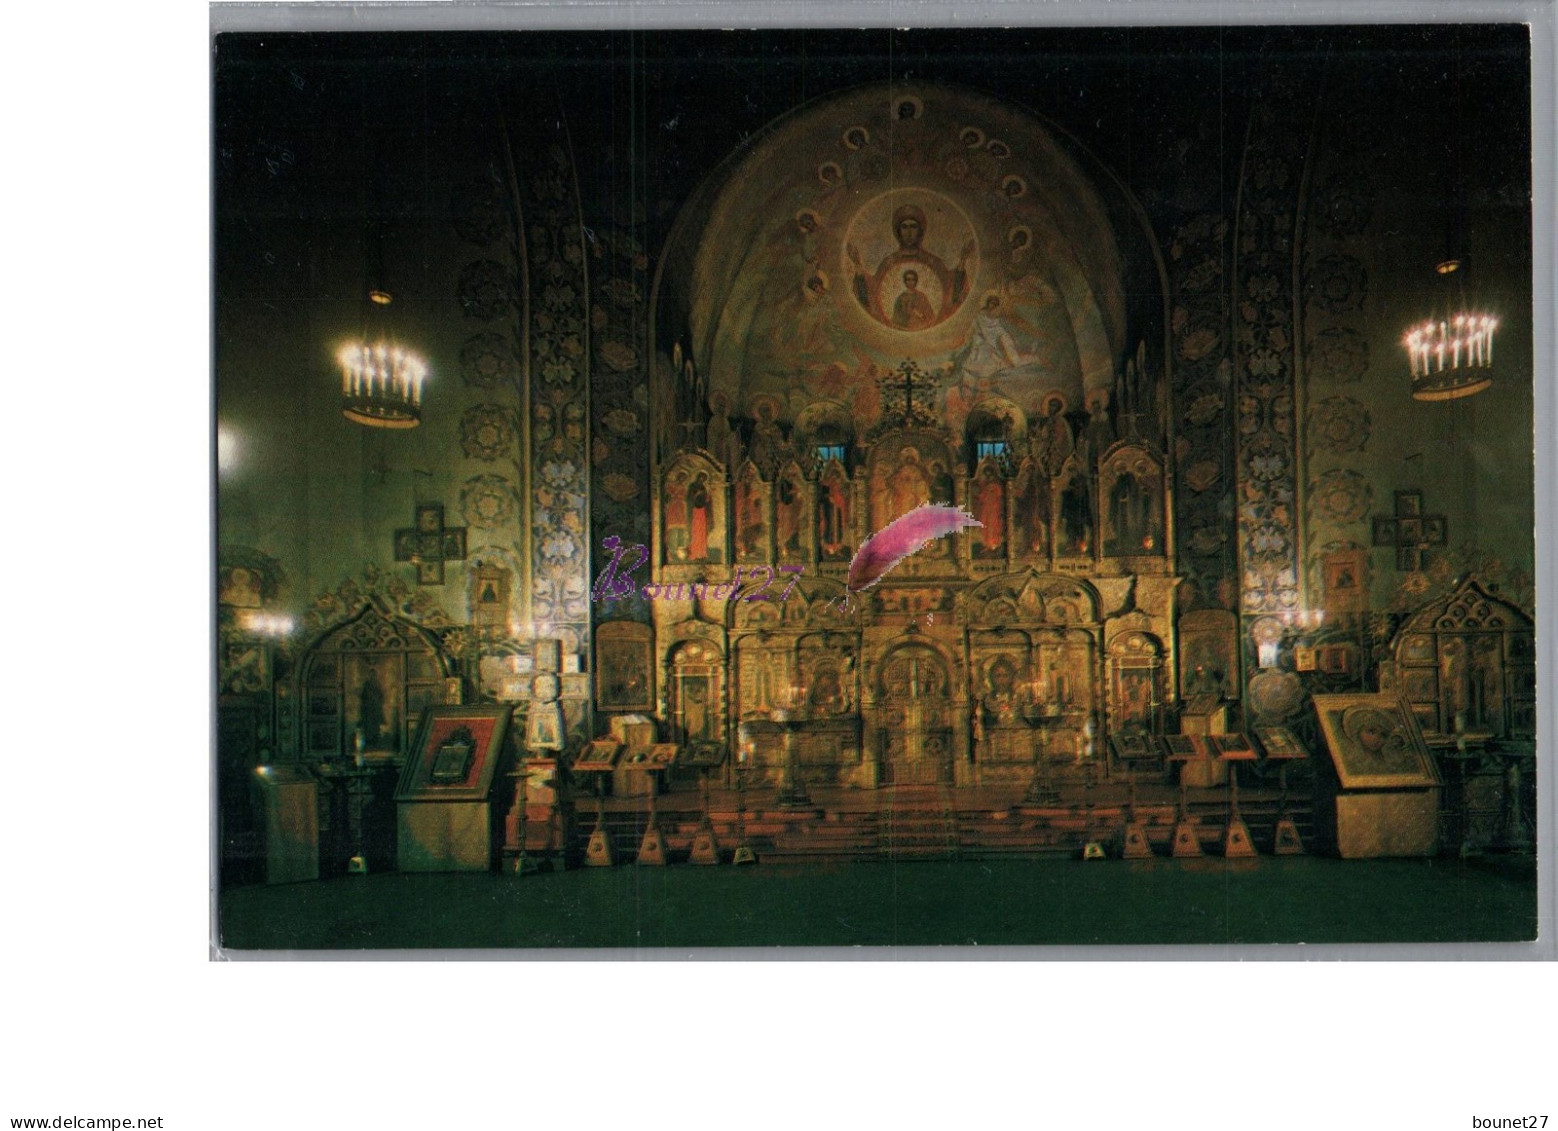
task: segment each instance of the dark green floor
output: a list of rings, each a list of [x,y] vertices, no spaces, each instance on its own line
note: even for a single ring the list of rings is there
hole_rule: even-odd
[[[679,948],[709,946],[917,946],[955,944],[1113,944],[1521,941],[1536,936],[1535,868],[1530,858],[1353,862],[1305,857],[1230,861],[1082,862],[1062,859],[813,866],[699,867],[587,869],[523,877],[494,874],[374,875],[276,887],[248,886],[222,893],[220,903],[222,941],[231,949],[482,948]]]

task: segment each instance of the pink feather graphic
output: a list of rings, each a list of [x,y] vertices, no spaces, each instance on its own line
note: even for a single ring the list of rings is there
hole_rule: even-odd
[[[840,603],[874,585],[902,560],[936,539],[969,527],[982,527],[982,523],[961,508],[943,504],[924,504],[899,517],[863,542],[852,560],[845,583],[846,592]]]

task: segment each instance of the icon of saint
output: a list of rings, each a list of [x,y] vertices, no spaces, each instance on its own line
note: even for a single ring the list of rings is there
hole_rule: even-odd
[[[997,474],[987,474],[980,477],[975,496],[975,514],[983,525],[974,546],[976,555],[982,557],[998,557],[1004,552],[1005,488]]]
[[[824,556],[830,558],[842,556],[846,548],[845,541],[848,522],[848,507],[844,485],[836,475],[825,476],[819,495],[818,516],[818,541]]]
[[[889,504],[892,518],[897,518],[929,501],[929,489],[925,473],[919,462],[918,453],[911,449],[906,449],[904,461],[889,479]]]
[[[688,556],[690,560],[699,561],[707,557],[711,501],[705,474],[699,473],[689,488],[686,499],[689,527]]]

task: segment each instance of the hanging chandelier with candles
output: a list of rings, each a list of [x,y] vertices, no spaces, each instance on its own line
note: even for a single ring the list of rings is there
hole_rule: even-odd
[[[1499,324],[1497,318],[1484,312],[1454,308],[1408,329],[1402,341],[1409,357],[1413,398],[1426,401],[1450,400],[1475,394],[1491,386],[1495,334]],[[1448,276],[1457,272],[1462,264],[1452,258],[1441,263],[1435,269],[1440,276]]]
[[[415,427],[420,421],[423,385],[428,373],[427,366],[419,356],[398,346],[386,335],[371,343],[367,338],[341,346],[337,356],[342,375],[343,415],[349,420],[372,427],[405,429]]]
[[[403,347],[396,338],[390,312],[393,298],[386,281],[385,250],[390,236],[388,210],[381,195],[370,209],[364,184],[362,244],[365,280],[359,337],[340,346],[335,355],[341,374],[342,414],[350,421],[374,428],[407,429],[417,427],[421,417],[424,384],[429,370],[421,356]],[[384,154],[376,148],[373,160],[363,162],[366,170],[382,169]],[[384,191],[381,180],[371,179],[376,197]]]
[[[1406,329],[1402,341],[1409,358],[1412,398],[1422,401],[1444,401],[1470,396],[1491,387],[1493,377],[1494,339],[1500,320],[1467,299],[1468,252],[1467,161],[1454,161],[1445,166],[1442,176],[1444,190],[1443,205],[1446,234],[1445,256],[1434,267],[1436,279],[1430,317]],[[1460,134],[1460,107],[1464,105],[1460,46],[1457,40],[1453,69],[1448,74],[1454,133]]]

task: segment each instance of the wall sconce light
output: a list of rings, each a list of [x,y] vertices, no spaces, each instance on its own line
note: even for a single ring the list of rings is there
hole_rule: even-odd
[[[256,610],[246,610],[242,615],[239,622],[240,626],[245,632],[258,637],[273,639],[279,639],[291,634],[295,627],[294,618],[283,614],[267,613]]]
[[[1283,643],[1288,642],[1296,648],[1302,639],[1316,632],[1323,626],[1325,615],[1322,609],[1298,609],[1260,618],[1251,625],[1251,636],[1256,646],[1258,667],[1265,669],[1278,667]]]
[[[1287,630],[1284,618],[1293,614],[1283,614],[1279,616],[1267,616],[1257,619],[1251,627],[1251,635],[1256,645],[1258,665],[1261,669],[1277,667],[1281,642]]]
[[[237,431],[226,425],[218,425],[216,436],[216,445],[217,465],[219,473],[225,475],[235,471],[239,465],[241,450],[241,444]]]

